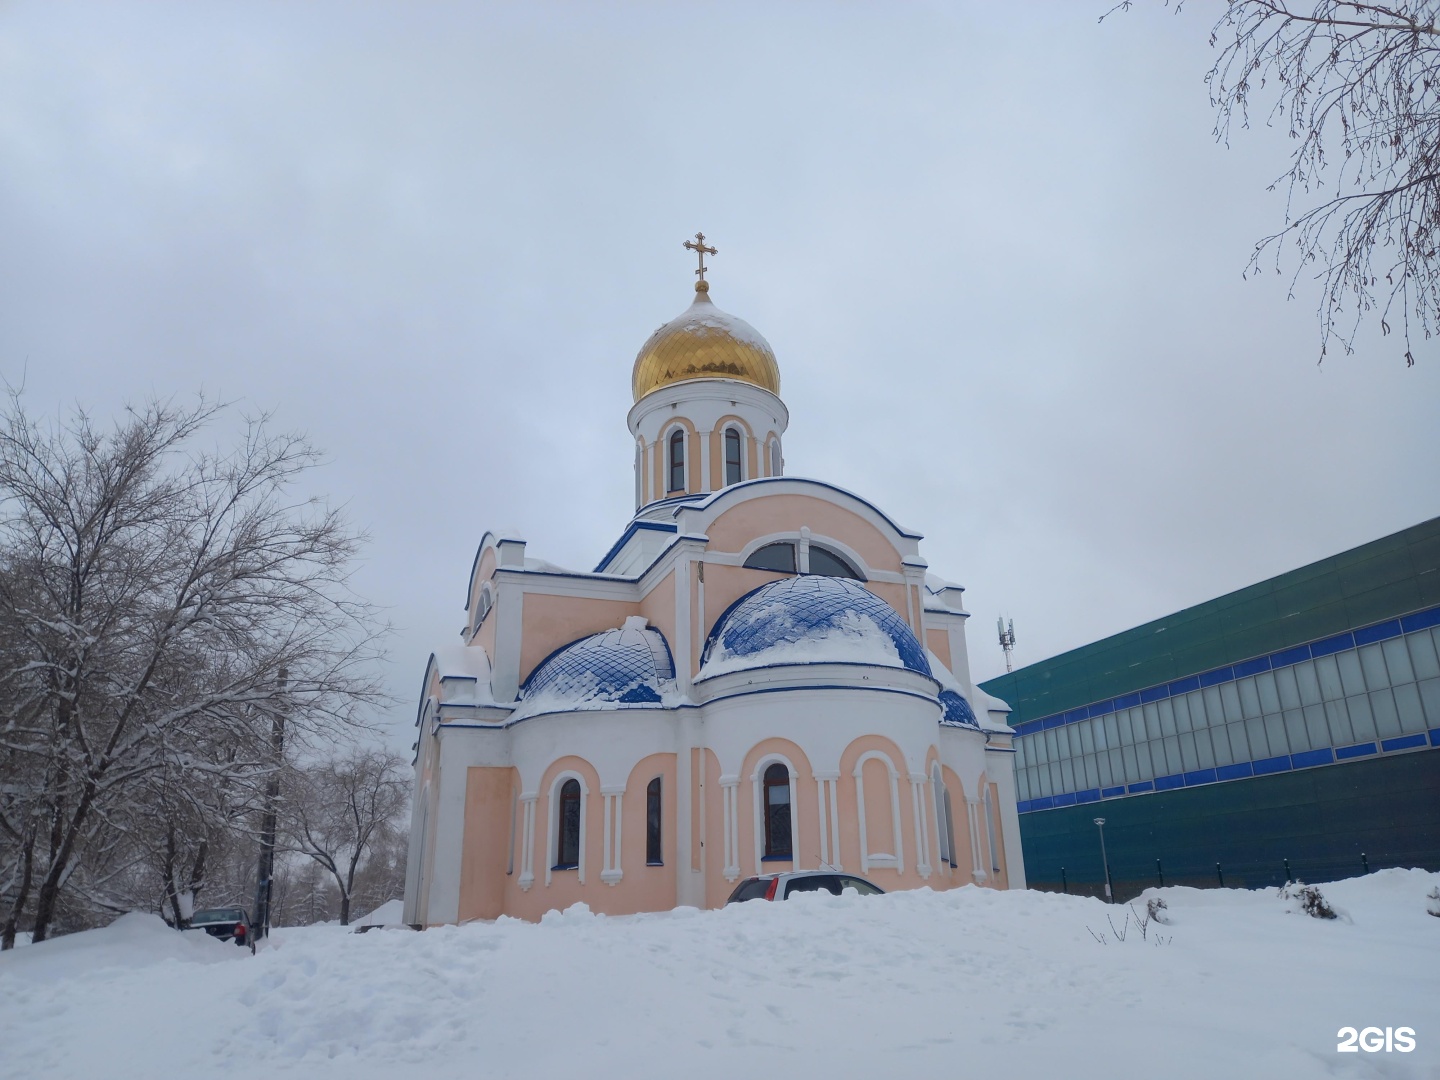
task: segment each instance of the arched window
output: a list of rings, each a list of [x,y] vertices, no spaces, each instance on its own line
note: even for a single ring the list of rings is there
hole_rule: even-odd
[[[580,854],[581,797],[580,783],[572,778],[565,781],[561,789],[558,801],[556,859],[554,870],[574,869],[578,866]]]
[[[747,568],[759,569],[792,574],[797,572],[795,544],[788,541],[781,541],[760,547],[748,557],[743,565]]]
[[[655,777],[647,786],[646,832],[646,865],[655,866],[663,865],[662,850],[662,782],[660,777]]]
[[[936,764],[932,771],[932,782],[934,793],[937,827],[940,846],[940,857],[952,867],[956,867],[953,820],[950,795],[944,784],[940,766]]]
[[[995,823],[991,797],[991,785],[986,784],[983,794],[984,810],[986,820],[991,864],[991,870],[996,873],[1000,872]]]
[[[763,794],[764,829],[764,858],[789,859],[794,857],[791,836],[791,788],[788,768],[783,763],[777,762],[768,767],[764,773]]]
[[[771,441],[769,449],[770,451],[770,473],[773,477],[781,475],[782,461],[779,441],[776,439]]]
[[[829,550],[812,544],[809,548],[809,573],[821,575],[851,578],[857,580],[864,580],[861,576],[848,562]]]
[[[725,431],[724,442],[725,464],[725,485],[730,485],[738,483],[743,479],[741,453],[742,445],[740,432],[734,428],[730,428]]]
[[[745,560],[744,567],[792,574],[802,571],[796,545],[793,541],[777,541],[757,549]],[[808,547],[808,569],[803,572],[817,575],[843,577],[863,582],[866,578],[845,559],[832,551],[812,543]]]
[[[670,435],[668,452],[669,466],[669,477],[668,492],[685,491],[685,434],[683,430],[677,429]]]

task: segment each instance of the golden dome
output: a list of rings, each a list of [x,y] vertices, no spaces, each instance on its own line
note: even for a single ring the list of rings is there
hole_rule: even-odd
[[[632,391],[636,401],[657,389],[674,383],[707,378],[733,379],[749,383],[779,395],[779,370],[773,351],[763,337],[745,322],[718,309],[708,297],[708,281],[696,282],[696,299],[686,311],[656,331],[638,353],[632,373]]]

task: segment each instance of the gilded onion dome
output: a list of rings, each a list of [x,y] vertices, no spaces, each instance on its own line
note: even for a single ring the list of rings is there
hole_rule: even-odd
[[[744,321],[718,309],[708,297],[708,281],[697,281],[695,300],[686,311],[657,330],[638,353],[632,373],[632,390],[636,402],[658,388],[676,383],[699,379],[733,379],[749,383],[778,395],[780,382],[778,366],[773,350],[761,335]]]

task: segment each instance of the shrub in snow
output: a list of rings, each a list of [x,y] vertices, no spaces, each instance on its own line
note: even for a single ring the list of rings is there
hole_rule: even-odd
[[[1166,913],[1168,906],[1164,898],[1152,897],[1147,901],[1147,919],[1165,925],[1169,925],[1169,919]]]
[[[1427,911],[1431,916],[1440,917],[1440,887],[1435,887],[1427,895]]]
[[[1312,917],[1322,919],[1336,919],[1338,915],[1325,899],[1319,889],[1312,885],[1308,886],[1301,882],[1297,881],[1288,883],[1280,889],[1280,898],[1297,901],[1301,912]]]

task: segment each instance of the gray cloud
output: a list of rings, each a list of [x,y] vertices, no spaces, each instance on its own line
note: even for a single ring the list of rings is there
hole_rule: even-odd
[[[514,524],[548,560],[588,570],[630,517],[629,367],[645,336],[688,304],[690,263],[679,242],[700,228],[717,244],[712,296],[772,341],[792,415],[786,467],[858,490],[922,533],[933,569],[968,586],[976,677],[1004,670],[992,620],[1013,614],[1026,663],[1433,516],[1440,490],[1437,362],[1432,350],[1407,372],[1393,343],[1363,334],[1359,356],[1317,363],[1311,284],[1287,304],[1285,279],[1240,280],[1249,245],[1280,221],[1284,198],[1263,188],[1284,167],[1285,133],[1258,126],[1228,150],[1214,146],[1202,75],[1211,60],[1203,14],[1136,10],[1100,25],[1089,6],[660,5],[20,5],[0,13],[0,371],[27,382],[32,408],[55,410],[77,401],[104,415],[136,397],[207,390],[306,430],[331,456],[315,482],[374,536],[356,586],[389,609],[400,630],[394,650],[395,740],[409,743],[410,702],[430,646],[454,640],[471,556],[484,528]]]

